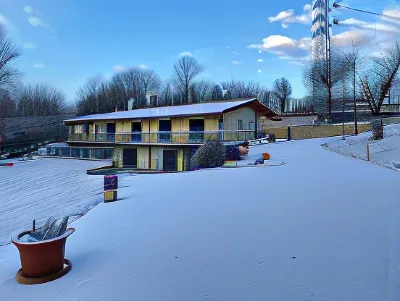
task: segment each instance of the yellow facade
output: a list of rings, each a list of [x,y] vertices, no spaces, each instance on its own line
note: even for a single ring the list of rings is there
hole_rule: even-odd
[[[148,146],[144,146],[142,147],[138,147],[137,150],[137,168],[140,169],[149,169],[149,148]]]
[[[151,119],[150,122],[150,133],[151,131],[150,138],[150,142],[152,143],[156,143],[158,142],[158,138],[157,134],[159,127],[158,128],[159,122],[159,120],[157,119]]]
[[[148,119],[143,119],[142,122],[142,142],[144,143],[148,143],[150,142],[149,137],[150,124],[150,120]]]
[[[177,170],[179,171],[183,171],[183,149],[179,149],[177,153]]]

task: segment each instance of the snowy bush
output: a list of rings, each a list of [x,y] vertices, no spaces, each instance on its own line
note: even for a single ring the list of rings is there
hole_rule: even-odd
[[[218,141],[209,141],[202,145],[197,151],[191,160],[191,166],[192,170],[199,168],[212,168],[221,166],[224,164],[225,156],[225,146]]]
[[[237,145],[230,145],[226,146],[226,151],[225,160],[239,160],[241,159],[239,149]]]
[[[381,121],[382,120],[374,120],[371,122],[372,134],[371,140],[379,140],[383,139],[383,125]]]

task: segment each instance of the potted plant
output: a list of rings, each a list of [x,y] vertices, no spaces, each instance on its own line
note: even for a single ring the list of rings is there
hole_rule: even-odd
[[[24,231],[11,237],[12,242],[17,248],[20,254],[21,268],[16,275],[17,282],[24,284],[38,284],[48,282],[60,278],[71,270],[71,263],[65,257],[65,247],[66,239],[76,230],[73,228],[66,229],[68,220],[68,216],[59,220],[49,219],[41,229],[35,230],[35,226],[31,231]]]

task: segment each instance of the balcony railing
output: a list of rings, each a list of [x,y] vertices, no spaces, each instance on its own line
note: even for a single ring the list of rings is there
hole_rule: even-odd
[[[69,134],[69,141],[76,141],[120,143],[145,143],[180,144],[201,144],[207,141],[214,141],[229,142],[251,140],[255,138],[255,130],[241,130],[239,131],[215,131],[193,132],[167,132],[165,131],[145,133],[140,132],[126,133],[103,133],[95,134],[79,133]]]

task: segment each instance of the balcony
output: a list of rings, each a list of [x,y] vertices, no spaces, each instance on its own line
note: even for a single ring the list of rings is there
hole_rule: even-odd
[[[193,132],[162,132],[144,133],[140,132],[126,133],[102,133],[96,134],[78,133],[70,134],[68,141],[73,142],[91,142],[114,143],[151,144],[202,144],[207,141],[214,141],[229,142],[251,140],[255,138],[255,130],[241,130],[239,131],[215,131]]]

